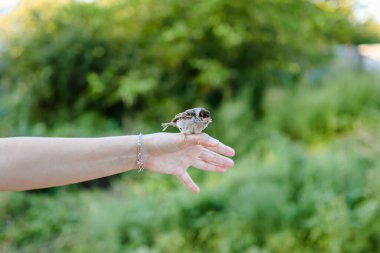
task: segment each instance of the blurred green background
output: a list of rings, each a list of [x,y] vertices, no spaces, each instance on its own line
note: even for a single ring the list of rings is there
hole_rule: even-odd
[[[358,53],[358,44],[380,42],[380,26],[371,18],[357,18],[357,1],[345,0],[234,0],[177,1],[173,0],[123,0],[74,1],[20,0],[14,9],[0,15],[0,136],[46,136],[87,137],[159,132],[161,123],[187,108],[203,106],[213,111],[213,122],[205,131],[238,150],[234,168],[222,175],[189,170],[201,188],[201,194],[193,195],[171,176],[146,173],[129,172],[118,176],[76,185],[28,192],[0,192],[0,252],[118,252],[173,253],[228,252],[249,253],[380,252],[380,91],[379,62],[372,61],[369,69],[367,59]]]

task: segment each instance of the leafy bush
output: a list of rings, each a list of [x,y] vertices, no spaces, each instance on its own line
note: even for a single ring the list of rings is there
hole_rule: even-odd
[[[348,10],[306,0],[298,1],[227,1],[223,0],[211,1],[181,2],[171,0],[161,1],[102,1],[91,3],[67,3],[63,1],[54,2],[41,0],[20,3],[21,7],[2,23],[5,49],[1,54],[0,80],[2,107],[13,127],[4,133],[23,134],[22,130],[16,131],[26,125],[29,130],[37,124],[48,130],[89,115],[95,115],[100,127],[109,119],[119,130],[122,125],[133,132],[134,127],[131,121],[144,121],[147,128],[154,122],[165,120],[163,111],[171,115],[194,105],[204,105],[214,109],[230,98],[235,98],[242,92],[247,92],[252,115],[262,114],[262,102],[266,88],[273,84],[291,85],[302,76],[304,70],[325,59],[329,51],[330,44],[350,36],[344,32],[350,27]]]
[[[236,119],[221,119],[221,129],[214,128],[215,131],[223,131],[231,123],[240,124],[242,133],[238,129],[226,132],[225,136],[243,137],[235,141],[237,148],[243,150],[232,170],[223,175],[209,175],[200,177],[195,171],[190,171],[198,180],[202,188],[202,195],[192,196],[175,178],[146,173],[143,180],[129,172],[122,179],[115,182],[110,190],[77,191],[74,187],[67,187],[48,195],[21,193],[0,194],[0,249],[5,252],[174,252],[271,252],[275,253],[342,252],[376,252],[380,249],[378,217],[380,213],[379,181],[380,177],[379,162],[380,146],[379,123],[371,113],[377,111],[379,101],[375,79],[367,79],[359,75],[353,75],[350,79],[355,86],[341,81],[341,77],[330,78],[318,87],[303,87],[294,92],[282,92],[280,96],[274,96],[274,90],[270,92],[266,104],[267,121],[252,123],[252,119],[242,117],[247,109],[244,96],[220,109],[225,112],[234,111]],[[324,103],[335,105],[328,107],[338,119],[350,117],[343,135],[335,127],[326,135],[325,128],[321,128],[307,117],[301,128],[296,120],[289,122],[290,129],[311,129],[295,141],[287,130],[282,128],[283,117],[276,111],[289,112],[294,110],[294,104],[302,104],[302,110],[312,118],[326,120],[320,112],[325,107],[314,102],[325,94]],[[310,136],[319,136],[324,142],[310,142]],[[280,118],[275,125],[272,117],[276,115]],[[348,96],[352,102],[343,107]],[[284,107],[279,109],[278,103]]]
[[[356,124],[378,124],[380,102],[380,88],[378,79],[365,73],[356,71],[349,68],[336,69],[326,77],[322,85],[323,86],[306,84],[296,89],[292,90],[277,89],[272,92],[266,104],[266,116],[269,123],[274,128],[284,132],[291,136],[292,138],[314,142],[324,140],[337,134],[343,134],[352,130]],[[331,77],[337,74],[337,78]]]
[[[161,179],[153,177],[142,185],[128,186],[120,180],[110,192],[62,192],[54,196],[28,195],[24,193],[13,193],[2,215],[1,246],[7,252],[26,252],[55,250],[53,252],[179,252],[329,252],[376,252],[380,245],[378,234],[380,230],[377,218],[380,213],[380,199],[378,195],[379,164],[373,157],[379,155],[378,135],[369,143],[363,143],[362,137],[355,136],[332,143],[322,151],[310,153],[307,148],[278,135],[259,148],[264,156],[261,160],[255,151],[240,160],[232,171],[222,178],[209,177],[204,183],[202,196],[191,196],[184,190],[152,189],[143,185],[158,185],[162,183]],[[369,144],[373,147],[372,152],[365,149]]]
[[[234,252],[245,253],[378,252],[380,248],[379,147],[379,80],[368,75],[337,70],[317,84],[302,83],[304,70],[326,59],[330,41],[350,41],[349,11],[337,7],[330,1],[192,1],[97,1],[93,3],[79,3],[64,0],[58,1],[22,1],[24,7],[13,13],[19,23],[1,23],[3,28],[18,28],[13,31],[4,31],[7,49],[1,53],[0,80],[0,135],[51,135],[84,136],[122,134],[124,127],[129,131],[157,131],[161,121],[184,108],[196,105],[205,105],[213,109],[214,123],[206,131],[239,150],[235,168],[223,175],[208,174],[189,170],[202,188],[201,195],[193,196],[174,178],[163,175],[128,173],[106,190],[92,189],[85,190],[72,186],[55,189],[49,194],[34,192],[0,193],[0,252],[168,252]],[[356,34],[356,40],[363,38],[364,34]]]

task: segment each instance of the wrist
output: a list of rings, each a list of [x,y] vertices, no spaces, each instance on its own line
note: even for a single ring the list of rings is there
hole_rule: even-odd
[[[150,158],[151,158],[152,144],[154,142],[154,138],[152,138],[153,134],[142,134],[140,138],[141,144],[140,152],[138,152],[139,135],[136,135],[136,143],[135,141],[136,149],[136,169],[140,171],[143,171],[139,168],[145,168],[143,169],[147,170],[151,169]],[[138,161],[138,154],[141,153],[140,160],[142,163],[142,167],[140,167]]]
[[[142,144],[143,146],[142,140],[142,136],[144,136],[140,133],[137,137],[136,148],[136,163],[138,168],[138,172],[142,172],[144,169],[144,163],[142,153]]]
[[[140,134],[134,136],[135,142],[135,160],[134,169],[138,170],[138,171],[143,173],[144,169],[148,169],[147,164],[148,166],[149,149],[149,145],[151,141],[150,135],[145,135],[140,133]]]
[[[123,172],[126,172],[132,170],[138,169],[138,167],[136,161],[136,151],[137,135],[125,135],[127,136],[109,137],[105,137],[114,144],[115,151],[111,157],[109,158],[114,161],[119,161],[119,163],[123,164]]]

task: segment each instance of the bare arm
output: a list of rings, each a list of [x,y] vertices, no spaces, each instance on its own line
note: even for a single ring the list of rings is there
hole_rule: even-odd
[[[96,138],[48,138],[28,137],[6,138],[0,139],[0,190],[25,190],[65,185],[112,175],[120,173],[137,168],[136,163],[136,150],[137,136],[127,136]],[[199,188],[192,180],[187,172],[188,166],[194,166],[203,170],[218,172],[223,172],[233,165],[233,161],[221,155],[233,156],[235,151],[205,134],[189,136],[185,142],[182,134],[173,134],[157,133],[143,136],[143,144],[144,160],[146,169],[157,172],[176,175],[178,179],[194,192],[198,192]]]
[[[122,136],[120,137],[92,138],[40,138],[28,137],[8,138],[0,139],[0,190],[23,190],[41,188],[64,185],[93,179],[108,176],[136,168],[136,136]]]

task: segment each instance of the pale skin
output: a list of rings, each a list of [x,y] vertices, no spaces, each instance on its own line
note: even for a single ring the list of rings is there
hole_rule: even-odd
[[[137,135],[126,136],[91,138],[53,138],[31,137],[0,138],[0,191],[18,191],[66,185],[117,174],[136,169]],[[142,151],[145,170],[155,172],[174,175],[187,187],[194,193],[198,193],[200,189],[188,174],[188,168],[192,166],[198,169],[213,172],[224,172],[229,168],[233,167],[234,161],[226,156],[234,156],[235,152],[232,148],[205,134],[188,135],[185,140],[182,134],[156,133],[142,136]]]

